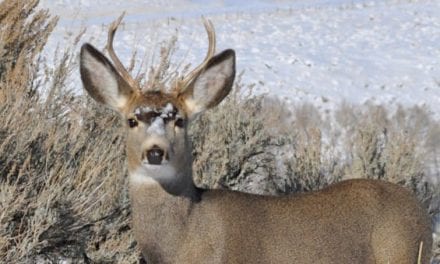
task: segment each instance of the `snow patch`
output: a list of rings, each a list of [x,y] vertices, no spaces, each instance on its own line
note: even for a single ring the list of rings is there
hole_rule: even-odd
[[[147,133],[161,136],[165,135],[165,125],[164,121],[162,117],[156,117],[151,124],[147,129]]]
[[[45,0],[41,3],[59,15],[61,20],[46,47],[46,57],[50,59],[60,42],[69,41],[66,35],[72,35],[86,24],[88,29],[83,39],[87,41],[92,38],[97,47],[105,46],[107,25],[121,14],[119,10],[128,10],[114,43],[122,61],[127,65],[135,48],[139,54],[157,54],[154,49],[161,40],[168,39],[178,30],[179,34],[178,48],[173,56],[175,62],[195,63],[203,59],[207,42],[200,15],[204,15],[213,21],[216,28],[218,52],[229,47],[235,49],[237,56],[237,72],[246,71],[241,80],[245,84],[257,84],[253,91],[281,97],[293,103],[312,102],[324,111],[331,111],[343,101],[360,105],[369,100],[381,104],[412,106],[417,105],[430,107],[433,113],[440,117],[440,30],[439,1],[319,0],[273,1],[269,0],[249,1],[164,1],[155,0],[146,2],[140,0],[112,2],[112,6],[103,8],[102,1],[82,0],[74,5],[77,11],[72,12],[70,0]],[[78,80],[73,80],[72,85],[75,90],[82,90]],[[139,66],[143,58],[136,58]],[[323,97],[327,99],[325,103],[318,99]]]
[[[171,103],[167,103],[167,105],[163,108],[161,112],[161,116],[159,117],[164,118],[172,118],[174,117],[176,112],[175,113],[174,107]]]
[[[139,107],[135,109],[134,114],[136,115],[140,115],[144,113],[147,113],[153,111],[153,109],[147,106],[143,106],[145,107]]]

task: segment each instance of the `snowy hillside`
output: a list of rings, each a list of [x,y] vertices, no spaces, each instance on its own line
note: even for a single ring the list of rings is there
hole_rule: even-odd
[[[114,20],[123,10],[127,11],[124,25],[116,37],[115,46],[123,61],[128,62],[133,51],[136,50],[149,61],[158,42],[169,39],[178,30],[178,51],[176,55],[176,62],[182,61],[196,63],[203,57],[207,42],[200,16],[205,15],[215,23],[218,39],[218,49],[233,48],[237,51],[239,71],[245,70],[244,82],[257,84],[257,91],[279,96],[291,101],[308,101],[327,109],[344,100],[355,103],[369,101],[386,104],[428,105],[438,118],[440,110],[440,1],[365,1],[345,0],[239,1],[189,1],[170,0],[166,1],[112,1],[114,2],[81,0],[79,5],[72,0],[45,0],[41,3],[60,16],[61,20],[52,40],[52,50],[58,42],[66,41],[64,37],[71,33],[75,34],[83,25],[88,27],[85,39],[100,47],[104,46],[108,23]]]

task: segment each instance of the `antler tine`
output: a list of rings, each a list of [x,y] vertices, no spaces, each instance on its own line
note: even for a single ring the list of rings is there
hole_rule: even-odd
[[[216,45],[216,41],[215,30],[213,25],[211,21],[203,17],[203,21],[206,32],[207,32],[209,44],[207,53],[203,62],[189,73],[180,83],[180,87],[181,89],[185,89],[191,82],[204,68],[215,53]]]
[[[116,69],[124,80],[131,86],[136,88],[136,82],[131,76],[119,59],[116,54],[113,47],[113,41],[115,33],[123,18],[125,14],[125,12],[123,12],[119,18],[113,22],[112,23],[109,28],[108,34],[107,47],[110,57],[114,64]]]

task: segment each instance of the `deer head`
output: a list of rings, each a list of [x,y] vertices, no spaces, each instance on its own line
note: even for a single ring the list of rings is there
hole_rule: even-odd
[[[81,49],[80,58],[80,73],[85,88],[92,98],[118,112],[126,121],[128,166],[131,175],[140,175],[141,180],[153,180],[159,183],[170,193],[177,195],[184,195],[193,185],[191,174],[191,151],[188,146],[187,133],[188,122],[192,120],[200,113],[219,104],[231,90],[235,75],[235,54],[233,50],[228,49],[214,56],[215,48],[215,32],[211,22],[204,19],[205,28],[208,35],[209,43],[208,51],[203,62],[186,76],[175,82],[175,87],[170,87],[169,92],[159,91],[142,92],[145,90],[130,75],[117,56],[113,48],[113,38],[122,16],[109,28],[107,48],[112,62],[90,44],[84,44]]]

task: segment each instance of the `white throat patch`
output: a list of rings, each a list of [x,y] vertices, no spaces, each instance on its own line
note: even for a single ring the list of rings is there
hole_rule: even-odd
[[[170,164],[156,165],[144,164],[134,172],[130,173],[129,177],[130,183],[138,184],[151,185],[155,185],[159,184],[158,180],[164,181],[168,181],[173,179],[176,173],[175,169]]]

